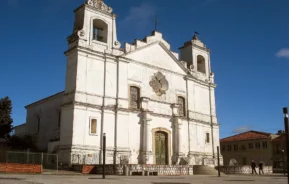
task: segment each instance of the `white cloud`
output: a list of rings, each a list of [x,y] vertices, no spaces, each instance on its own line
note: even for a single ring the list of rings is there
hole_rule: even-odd
[[[124,19],[120,21],[120,26],[124,26],[125,27],[127,26],[133,29],[133,28],[140,29],[144,29],[149,26],[153,27],[154,23],[153,24],[153,19],[156,13],[156,8],[153,4],[147,3],[142,3],[141,5],[133,7],[131,7],[127,15]]]
[[[241,133],[246,132],[251,130],[251,127],[247,126],[240,126],[242,127],[238,127],[233,130],[233,133]]]
[[[8,6],[13,7],[18,7],[19,5],[19,0],[9,0],[7,1],[8,5]]]
[[[277,57],[284,58],[288,58],[289,60],[289,48],[284,48],[280,50],[276,55]]]

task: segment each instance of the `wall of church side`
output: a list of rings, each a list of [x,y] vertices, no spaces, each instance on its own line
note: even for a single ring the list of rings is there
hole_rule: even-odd
[[[119,61],[119,73],[118,77],[119,85],[119,91],[118,95],[119,101],[118,99],[119,107],[122,108],[128,108],[128,90],[129,92],[128,83],[128,63],[121,61]]]
[[[220,126],[214,126],[213,130],[214,138],[213,136],[214,140],[214,151],[216,155],[217,153],[217,146],[219,146],[220,150],[221,153],[220,140]]]
[[[92,56],[86,58],[84,56],[82,59],[86,60],[87,64],[86,81],[86,87],[85,91],[89,94],[91,94],[88,96],[99,95],[99,96],[103,95],[104,71],[104,61],[100,60],[99,59]],[[99,102],[95,101],[96,100],[91,99],[93,104],[99,104]]]
[[[212,141],[211,141],[208,143],[206,143],[206,133],[209,133],[211,137],[211,129],[210,125],[207,125],[196,122],[190,122],[189,126],[190,134],[190,148],[191,153],[193,153],[203,155],[212,155]],[[214,135],[215,138],[218,135]],[[216,131],[215,132],[216,134]]]
[[[27,114],[26,123],[27,133],[31,135],[35,135],[37,138],[37,144],[40,150],[46,151],[48,147],[48,142],[52,139],[59,138],[59,133],[60,129],[59,124],[59,118],[60,106],[62,103],[63,97],[63,93],[61,93],[48,99],[44,100],[44,102],[37,104],[33,104],[27,107]],[[38,115],[40,119],[39,128],[39,133],[38,130],[38,119]]]
[[[61,110],[61,123],[60,140],[60,146],[71,146],[73,137],[73,127],[74,111],[73,106],[69,106],[67,107],[63,107]]]
[[[112,59],[107,59],[106,62],[106,97],[108,97],[105,102],[106,102],[105,105],[108,106],[112,106],[116,105],[116,100],[117,82],[117,64],[116,62],[111,60]]]
[[[209,87],[197,83],[193,81],[188,81],[188,88],[189,102],[188,100],[189,115],[190,119],[198,120],[204,122],[211,123],[210,114],[210,106],[209,91]],[[217,123],[216,111],[215,98],[214,88],[211,88],[211,106],[213,118],[213,123]]]
[[[80,53],[78,57],[77,70],[77,75],[75,101],[79,102],[84,103],[92,104],[101,106],[102,104],[102,100],[104,84],[104,63],[103,59],[99,57],[95,57],[91,55],[85,55],[84,53]]]
[[[77,53],[76,51],[72,51],[67,57],[66,75],[66,81],[65,92],[68,93],[74,91],[76,87],[77,69],[77,62],[78,58]]]
[[[105,110],[104,116],[103,129],[103,133],[106,133],[106,146],[108,150],[113,150],[114,148],[114,144],[115,122],[115,114],[114,112],[109,110]]]
[[[130,112],[129,115],[129,121],[128,125],[129,125],[128,129],[126,131],[128,135],[128,142],[131,153],[130,162],[132,164],[137,164],[139,163],[138,158],[139,160],[140,149],[143,144],[143,142],[141,142],[141,135],[142,137],[141,130],[141,124],[140,119],[138,116],[139,113],[138,112],[134,113],[135,112]]]
[[[137,129],[131,129],[130,124],[130,117],[128,112],[123,112],[119,111],[118,114],[117,119],[117,139],[116,137],[117,145],[117,150],[120,151],[130,151],[129,147],[130,147],[129,143],[130,135],[132,132],[140,130],[139,128]],[[130,137],[133,139],[135,139],[135,136]]]

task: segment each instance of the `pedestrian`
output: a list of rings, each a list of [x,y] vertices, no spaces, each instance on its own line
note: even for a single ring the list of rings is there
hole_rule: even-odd
[[[252,174],[254,174],[254,171],[256,175],[257,174],[256,169],[256,164],[253,159],[251,163]]]
[[[261,160],[261,163],[260,161],[258,165],[259,169],[259,175],[261,175],[261,171],[263,175],[264,174],[263,167],[263,162]]]

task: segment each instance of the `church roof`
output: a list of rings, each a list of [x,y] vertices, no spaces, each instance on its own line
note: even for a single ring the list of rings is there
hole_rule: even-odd
[[[48,97],[42,99],[32,103],[24,107],[26,108],[26,109],[34,105],[39,105],[37,104],[43,103],[58,97],[60,96],[64,96],[65,91],[64,93],[64,91],[57,93]]]
[[[262,132],[256,131],[250,131],[246,132],[232,136],[225,138],[221,139],[220,142],[222,143],[226,142],[243,141],[247,140],[262,139],[268,139],[270,137],[271,133]]]

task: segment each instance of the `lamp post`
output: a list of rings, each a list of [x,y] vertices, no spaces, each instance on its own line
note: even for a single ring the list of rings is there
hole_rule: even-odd
[[[106,133],[103,133],[103,179],[105,179],[105,167],[106,153]]]
[[[283,167],[284,177],[286,175],[285,168],[285,161],[284,154],[284,150],[282,150],[282,154],[283,164],[282,163]]]
[[[284,150],[288,150],[286,151],[287,155],[286,154],[287,158],[286,161],[288,162],[286,163],[287,169],[287,173],[289,170],[288,166],[289,168],[288,160],[289,162],[289,141],[288,126],[288,109],[286,106],[284,109],[283,107],[284,121],[285,130],[286,140],[286,146]],[[288,184],[289,184],[289,174],[287,174]]]

